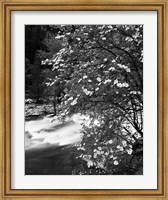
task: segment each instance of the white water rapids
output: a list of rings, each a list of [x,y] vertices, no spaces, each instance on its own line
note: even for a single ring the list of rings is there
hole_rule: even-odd
[[[25,122],[25,147],[26,149],[33,148],[41,148],[46,146],[47,145],[55,145],[53,144],[60,146],[71,144],[73,144],[81,141],[81,136],[80,131],[82,127],[82,123],[87,119],[82,116],[78,114],[77,114],[72,117],[73,118],[67,119],[65,124],[61,124],[56,118],[52,122],[52,118],[47,117],[42,119],[34,120],[29,121]]]

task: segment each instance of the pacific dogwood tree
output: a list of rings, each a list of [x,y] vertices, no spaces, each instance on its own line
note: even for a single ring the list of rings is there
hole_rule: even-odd
[[[44,64],[49,63],[53,65],[54,77],[50,78],[48,85],[57,84],[64,84],[64,95],[60,107],[60,116],[63,118],[71,115],[75,113],[79,113],[86,116],[86,121],[83,125],[82,132],[82,142],[76,146],[80,157],[88,161],[88,168],[77,170],[73,173],[86,174],[142,174],[143,135],[143,25],[59,25],[60,32],[55,36],[55,40],[59,40],[62,46],[59,51],[50,58],[43,61]]]

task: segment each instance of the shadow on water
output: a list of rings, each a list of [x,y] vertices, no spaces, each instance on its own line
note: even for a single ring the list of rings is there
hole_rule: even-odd
[[[79,164],[73,151],[73,147],[69,146],[63,146],[49,145],[49,144],[44,147],[36,149],[29,149],[25,151],[25,175],[72,175],[72,172],[75,167]]]
[[[30,116],[26,116],[25,119],[26,122],[34,120],[39,120],[44,118],[44,116],[42,115],[28,115]]]

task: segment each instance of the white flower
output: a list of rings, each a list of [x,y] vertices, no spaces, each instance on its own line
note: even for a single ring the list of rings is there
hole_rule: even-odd
[[[55,37],[55,39],[59,39],[64,37],[64,35],[59,35]]]
[[[112,28],[111,24],[110,26],[109,24],[108,28]]]
[[[83,92],[86,93],[87,93],[87,89],[83,89]]]
[[[116,148],[121,151],[123,151],[124,150],[122,146],[118,145]]]
[[[129,84],[128,83],[124,83],[125,88],[126,87],[129,87]]]
[[[114,141],[110,140],[108,142],[109,144],[113,144],[111,143]]]
[[[89,160],[92,156],[90,155],[88,155]]]
[[[125,82],[126,83],[117,83],[117,86],[120,87],[129,87],[129,84]]]
[[[114,165],[118,165],[119,164],[118,161],[114,161]]]
[[[89,120],[84,123],[85,125],[85,126],[89,127],[91,122]]]
[[[108,61],[107,60],[107,58],[104,58],[104,62]]]
[[[122,84],[121,83],[117,83],[117,87],[122,87]]]
[[[106,40],[105,36],[104,38],[103,36],[102,40]]]
[[[132,149],[127,149],[129,150],[126,150],[128,154],[130,154],[131,155],[133,151]]]
[[[101,78],[99,77],[96,78],[98,82],[101,82]]]
[[[126,140],[122,141],[123,146],[126,147],[127,146],[127,142],[125,141]]]
[[[97,165],[98,167],[103,169],[104,167],[104,163],[102,162],[101,162],[97,163]]]
[[[90,169],[90,166],[94,166],[92,165],[94,164],[92,160],[88,160],[87,164]]]
[[[94,93],[91,91],[86,90],[88,89],[83,89],[83,92],[87,95],[92,95]]]
[[[97,151],[97,154],[100,155],[102,153],[99,151]]]
[[[112,81],[109,79],[107,80],[106,81],[105,79],[104,84],[109,83]]]
[[[117,64],[119,67],[124,69],[128,72],[130,72],[130,68],[128,66],[120,64]]]
[[[114,71],[116,69],[113,67],[111,67],[110,66],[109,71]]]
[[[117,78],[114,82],[114,84],[117,84],[118,82]]]
[[[106,152],[105,155],[108,156],[109,154],[110,153]]]
[[[97,158],[97,153],[94,153],[93,158]]]
[[[135,91],[131,91],[130,94],[137,94],[137,92]]]
[[[83,79],[86,79],[87,77],[87,75],[85,75],[84,74]]]
[[[121,68],[122,68],[122,65],[120,64],[116,64]]]
[[[103,148],[99,147],[98,146],[98,150],[101,150]]]
[[[73,100],[73,97],[70,97],[68,100],[68,101]]]
[[[99,126],[101,125],[99,121],[96,119],[94,121],[94,125]]]
[[[77,103],[77,99],[76,99],[72,101],[71,104],[72,105],[78,104]]]

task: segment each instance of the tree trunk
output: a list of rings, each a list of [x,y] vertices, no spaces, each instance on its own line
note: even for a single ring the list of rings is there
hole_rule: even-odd
[[[55,117],[56,114],[56,101],[53,101],[54,114]]]

